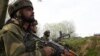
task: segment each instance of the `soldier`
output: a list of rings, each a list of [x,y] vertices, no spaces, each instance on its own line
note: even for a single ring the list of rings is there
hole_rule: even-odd
[[[32,30],[31,27],[32,23],[36,22],[35,21],[34,16],[34,9],[31,2],[28,0],[16,0],[14,3],[10,4],[8,8],[8,12],[10,16],[11,19],[10,20],[2,29],[0,32],[0,41],[4,42],[3,43],[2,45],[4,45],[4,49],[6,54],[6,56],[36,56],[38,55],[35,55],[34,51],[36,47],[35,44],[36,46],[36,41],[30,39],[30,33],[31,35],[30,31]],[[53,53],[52,52],[53,48],[47,46],[40,50],[40,54],[42,54],[38,56],[49,56]],[[33,32],[35,32],[34,30]]]
[[[5,52],[6,54],[6,56],[37,56],[34,54],[35,46],[35,42],[37,41],[29,41],[26,37],[27,34],[25,33],[31,33],[28,31],[32,30],[31,28],[31,24],[35,22],[34,15],[34,11],[33,13],[34,9],[31,2],[28,0],[18,0],[14,2],[15,3],[10,4],[8,8],[8,12],[11,18],[9,22],[8,20],[8,22],[3,28],[0,32],[0,41],[3,40]],[[47,48],[42,48],[44,49],[40,51],[43,51],[41,52],[41,56],[43,54],[42,52],[44,51],[46,52],[49,48],[50,53],[51,51],[51,47],[45,47]],[[28,42],[30,45],[27,45]],[[28,36],[27,36],[28,38],[30,37]],[[36,32],[35,30],[34,32]]]
[[[0,37],[3,39],[6,55],[7,56],[25,56],[30,55],[28,51],[26,54],[26,48],[23,42],[24,36],[26,32],[28,29],[30,23],[33,22],[34,22],[34,16],[33,18],[34,14],[33,10],[34,10],[31,2],[27,0],[22,1],[20,0],[19,0],[14,3],[10,4],[8,8],[8,12],[11,18],[11,21],[8,22],[12,22],[7,24],[3,27],[2,32],[3,30],[3,35]]]
[[[34,34],[35,32],[36,34],[36,28],[37,30],[36,25],[38,24],[35,24],[36,20],[34,18],[34,13],[33,11],[34,9],[31,2],[28,0],[17,0],[17,1],[9,5],[8,10],[9,14],[11,18],[3,28],[0,33],[0,41],[3,40],[5,52],[6,54],[6,56],[38,56],[36,55],[35,55],[34,51],[35,49],[35,45],[36,45],[35,41],[31,40],[27,40],[30,39],[29,35],[28,37],[26,33],[30,33],[28,32],[32,30]],[[42,49],[39,56],[49,56],[51,54],[52,50],[51,49],[53,48],[49,47],[46,47]],[[47,52],[48,50],[50,52]],[[45,54],[46,51],[47,53]]]
[[[42,40],[49,41],[50,33],[49,29],[48,31],[47,29],[44,33],[43,37],[41,37]]]

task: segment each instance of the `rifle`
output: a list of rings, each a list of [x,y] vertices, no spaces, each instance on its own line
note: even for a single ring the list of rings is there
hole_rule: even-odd
[[[61,53],[63,53],[65,48],[61,45],[60,45],[57,43],[53,41],[45,41],[41,39],[37,36],[33,34],[29,33],[27,33],[25,37],[24,36],[25,40],[24,42],[26,49],[26,51],[30,52],[35,50],[35,46],[34,45],[36,44],[31,44],[35,41],[36,42],[37,40],[40,44],[41,43],[44,45],[49,46],[55,49],[55,52],[53,56],[61,56]],[[30,35],[31,35],[31,36],[30,37]],[[34,48],[34,49],[33,50],[33,48]]]
[[[31,38],[37,41],[39,41],[44,44],[45,47],[45,45],[48,46],[53,47],[55,50],[55,54],[52,56],[61,56],[61,53],[64,53],[65,48],[67,51],[67,55],[70,56],[77,56],[76,53],[71,50],[66,46],[63,46],[53,41],[46,41],[42,40],[37,36],[33,34],[33,38]]]
[[[57,42],[61,40],[61,39],[67,36],[69,36],[69,34],[62,33],[62,31],[59,31],[59,35],[61,35],[54,41]]]
[[[67,38],[70,38],[70,34],[74,32],[67,33],[69,34],[63,33],[61,32],[63,31],[59,31],[59,35],[61,35],[54,41],[56,42],[60,41],[62,39],[67,36],[69,37]]]

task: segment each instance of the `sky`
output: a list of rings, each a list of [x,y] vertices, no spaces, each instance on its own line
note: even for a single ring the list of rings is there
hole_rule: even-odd
[[[63,21],[70,21],[74,23],[75,27],[75,33],[79,36],[84,36],[82,37],[92,35],[97,33],[98,35],[100,32],[100,25],[99,20],[100,22],[100,15],[99,17],[100,13],[100,0],[42,0],[42,2],[39,2],[39,0],[31,0],[33,4],[34,7],[35,17],[38,21],[42,28],[44,24],[49,23],[57,23]]]
[[[97,33],[98,35],[100,32],[100,25],[99,20],[100,22],[100,15],[99,17],[100,13],[100,0],[42,0],[42,2],[40,2],[36,0],[32,0],[34,8],[35,13],[35,17],[42,26],[46,23],[55,23],[67,20],[68,21],[70,21],[74,23],[75,27],[76,34],[78,34],[78,36],[87,36],[92,35]]]
[[[76,34],[78,34],[80,36],[87,36],[92,35],[97,33],[98,35],[100,32],[100,25],[99,20],[100,22],[100,15],[99,17],[100,13],[100,0],[42,0],[42,2],[38,2],[37,0],[32,0],[34,8],[35,13],[35,17],[39,22],[42,26],[43,25],[46,23],[52,23],[64,21],[64,20],[71,21],[74,23],[75,27]]]

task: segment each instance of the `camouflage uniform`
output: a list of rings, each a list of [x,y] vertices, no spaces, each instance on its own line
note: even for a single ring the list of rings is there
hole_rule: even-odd
[[[5,51],[7,56],[19,56],[19,55],[22,51],[24,54],[25,48],[25,47],[23,43],[23,37],[25,33],[23,29],[22,29],[18,26],[14,24],[10,23],[10,24],[4,26],[2,30],[2,35],[0,35],[0,36],[3,40],[4,41]]]
[[[30,52],[26,52],[26,48],[24,42],[24,37],[26,32],[25,31],[22,27],[19,21],[15,19],[14,18],[13,23],[6,24],[2,29],[0,32],[0,41],[3,40],[5,52],[6,54],[6,56],[40,56],[42,55],[41,51],[43,50],[38,50],[40,51],[39,54],[40,55],[36,55],[35,51]],[[33,9],[32,4],[29,0],[22,0],[24,1],[19,0],[18,0],[15,4],[11,5],[16,7],[9,7],[13,9],[8,9],[8,11],[10,15],[10,16],[12,19],[15,12],[23,7],[32,7]],[[36,45],[36,43],[34,40],[32,45]]]

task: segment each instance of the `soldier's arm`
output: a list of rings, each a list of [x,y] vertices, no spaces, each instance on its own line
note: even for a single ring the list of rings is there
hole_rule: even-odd
[[[24,48],[23,39],[22,41],[23,37],[22,32],[20,28],[21,27],[16,26],[18,25],[12,24],[7,24],[9,25],[5,25],[2,30],[4,31],[2,36],[3,38],[4,44],[6,55],[7,56],[19,56],[19,54],[25,51],[25,46]]]
[[[5,49],[6,55],[9,56],[18,56],[25,51],[24,45],[23,45],[21,37],[23,37],[14,32],[8,31],[4,33],[3,38]]]

